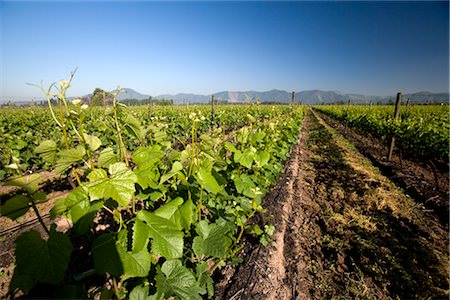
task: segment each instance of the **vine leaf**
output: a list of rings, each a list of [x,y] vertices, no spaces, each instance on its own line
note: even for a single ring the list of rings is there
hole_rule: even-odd
[[[192,200],[188,200],[185,202],[181,197],[177,197],[159,208],[153,212],[153,214],[161,217],[171,221],[179,230],[184,229],[187,231],[189,230],[192,222],[194,206],[193,205]]]
[[[137,217],[139,220],[144,221],[147,225],[150,232],[150,236],[153,240],[152,247],[152,251],[155,255],[162,256],[168,259],[174,258],[178,258],[182,257],[184,243],[183,239],[184,235],[182,231],[180,231],[174,223],[169,220],[142,210],[138,212]]]
[[[114,153],[113,149],[109,147],[101,151],[98,159],[98,163],[99,167],[104,168],[102,167],[106,168],[110,166],[112,164],[118,162],[118,158],[116,153]]]
[[[136,150],[133,154],[133,158],[132,159],[134,163],[140,166],[149,162],[151,162],[152,165],[157,162],[164,157],[164,151],[161,150],[161,146],[157,145],[152,145],[154,146],[145,147],[141,147]]]
[[[182,165],[179,161],[175,161],[172,166],[172,169],[167,173],[161,176],[160,180],[160,184],[164,183],[165,182],[174,176],[180,171],[184,168],[183,167]]]
[[[235,186],[237,190],[237,192],[246,196],[250,198],[254,198],[256,196],[255,194],[255,190],[256,186],[250,176],[246,174],[242,174],[234,179]]]
[[[66,198],[65,197],[64,203],[70,213],[73,223],[75,223],[82,217],[89,212],[90,208],[90,203],[87,191],[83,187],[78,187],[70,192]]]
[[[149,241],[150,235],[150,231],[147,225],[140,220],[139,219],[135,219],[135,223],[133,228],[133,232],[132,249],[133,253],[136,253],[147,249],[147,246]]]
[[[91,151],[95,151],[96,150],[100,147],[102,143],[100,139],[97,137],[93,135],[83,134],[84,139],[86,143],[89,147]]]
[[[111,164],[108,171],[110,175],[109,179],[104,169],[96,169],[87,176],[90,181],[89,188],[89,193],[91,200],[111,198],[123,206],[127,206],[134,194],[135,190],[135,184],[137,181],[137,176],[122,162]]]
[[[180,230],[183,228],[182,223],[182,218],[180,214],[179,208],[183,203],[183,199],[180,197],[178,197],[165,204],[153,212],[154,215],[159,216],[168,220],[172,221],[174,225],[176,225],[177,229]]]
[[[0,206],[0,216],[5,216],[13,220],[14,220],[23,215],[29,210],[29,205],[30,199],[28,196],[22,195],[16,195],[7,201],[4,205]]]
[[[192,247],[194,252],[196,256],[200,258],[203,256],[207,257],[222,258],[227,254],[227,250],[232,245],[232,241],[227,235],[228,230],[226,227],[215,224],[209,224],[204,219],[198,223],[196,230],[199,235],[194,238]]]
[[[219,193],[222,189],[222,188],[218,183],[214,176],[209,171],[204,168],[200,168],[195,176],[202,187],[203,188],[210,193],[215,194]]]
[[[269,162],[271,157],[269,152],[267,151],[263,151],[255,155],[254,158],[256,164],[260,167],[264,167]]]
[[[79,147],[63,150],[57,153],[58,159],[56,162],[55,171],[59,173],[63,172],[69,168],[75,163],[82,161],[85,154],[86,154],[86,150],[81,146],[77,146]]]
[[[187,231],[189,231],[193,220],[194,212],[194,205],[191,199],[188,199],[179,209],[179,210],[181,218],[181,224],[183,228]]]
[[[153,162],[149,162],[142,165],[137,169],[135,171],[136,174],[138,179],[137,178],[137,183],[144,189],[148,188],[149,187],[153,189],[158,189],[158,180],[160,175],[159,172],[158,168]]]
[[[109,273],[114,276],[118,277],[123,274],[123,268],[119,254],[116,248],[114,237],[112,234],[104,234],[95,239],[92,247],[94,266],[95,271],[101,274],[105,273]]]
[[[254,155],[256,151],[253,147],[246,149],[242,152],[238,150],[238,151],[234,153],[234,160],[236,163],[240,163],[243,166],[249,169],[250,169],[253,163],[254,157]]]
[[[33,194],[36,191],[38,187],[39,181],[42,177],[38,174],[33,174],[29,175],[16,177],[10,180],[3,184],[3,186],[14,186],[22,188],[29,194]]]
[[[34,152],[42,157],[43,160],[51,164],[55,163],[56,158],[57,148],[57,144],[52,140],[44,140],[39,146],[35,148]]]
[[[150,287],[148,286],[137,286],[130,292],[129,299],[132,300],[145,300],[149,299],[149,293]]]
[[[21,288],[22,286],[26,287],[30,279],[36,281],[53,284],[58,284],[62,282],[68,265],[73,248],[69,237],[56,231],[53,225],[47,241],[42,239],[38,232],[34,230],[24,233],[16,239],[16,260],[17,264],[15,273],[22,277],[26,281],[18,280],[15,281],[16,287]]]
[[[151,261],[151,257],[149,252],[145,250],[139,252],[133,253],[117,245],[117,249],[123,266],[124,271],[124,275],[128,277],[144,277],[148,275],[150,269]]]
[[[143,277],[147,276],[150,270],[151,261],[151,257],[149,252],[144,248],[139,251],[133,251],[135,252],[128,251],[128,230],[124,229],[119,232],[118,237],[116,244],[117,254],[118,252],[123,268],[123,275],[130,278],[135,277]]]
[[[133,134],[139,141],[141,141],[145,138],[146,130],[142,127],[140,122],[137,118],[130,114],[128,114],[125,119],[124,122],[125,122],[125,126],[129,132]]]
[[[30,202],[34,202],[37,203],[46,201],[48,195],[44,192],[36,192],[30,196],[28,195],[17,195],[9,199],[4,205],[0,206],[0,216],[4,216],[14,220],[25,214],[29,210],[30,206]]]
[[[158,292],[163,293],[165,298],[169,298],[171,296],[178,296],[181,300],[187,299],[200,300],[203,298],[199,295],[207,292],[198,286],[194,275],[192,271],[183,266],[180,260],[169,260],[164,262],[164,263],[160,269],[158,265],[158,273],[155,278]]]

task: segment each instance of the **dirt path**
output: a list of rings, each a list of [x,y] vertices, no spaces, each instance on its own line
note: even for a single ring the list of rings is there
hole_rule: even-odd
[[[449,291],[448,238],[446,227],[386,178],[344,138],[310,110],[305,119],[299,142],[293,149],[289,167],[265,202],[267,212],[264,218],[271,221],[277,229],[272,242],[267,248],[249,242],[244,255],[244,263],[231,275],[217,286],[217,299],[302,299],[361,298],[373,299],[388,298],[410,298],[447,297]]]

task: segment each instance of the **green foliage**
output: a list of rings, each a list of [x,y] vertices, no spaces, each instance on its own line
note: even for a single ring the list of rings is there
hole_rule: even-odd
[[[113,100],[113,94],[109,92],[107,92],[99,88],[96,88],[93,93],[91,97],[91,105],[94,106],[102,106],[111,105],[111,104]]]
[[[201,294],[206,294],[205,290],[197,286],[197,281],[192,271],[182,265],[181,260],[168,260],[158,269],[158,273],[155,278],[158,290],[165,298],[169,298],[171,296],[176,296],[180,299],[193,300],[195,299],[202,300]]]
[[[184,243],[183,239],[184,235],[173,222],[168,219],[159,216],[155,214],[152,214],[146,211],[138,211],[137,218],[144,222],[148,227],[150,236],[153,240],[151,250],[155,255],[162,256],[168,259],[183,257],[183,247]]]
[[[70,214],[72,221],[75,223],[88,213],[91,207],[89,197],[86,189],[82,187],[78,187],[70,192],[64,200],[64,204],[65,208]]]
[[[30,198],[28,196],[22,195],[17,195],[7,201],[4,205],[0,207],[0,216],[5,216],[13,220],[14,220],[23,215],[28,211],[29,207]]]
[[[64,115],[56,115],[53,119],[61,129],[62,134],[53,139],[51,134],[33,142],[32,153],[41,157],[46,165],[68,176],[77,186],[63,199],[57,202],[52,212],[52,218],[61,213],[73,221],[74,227],[65,234],[50,231],[48,242],[30,232],[18,238],[17,268],[11,287],[20,289],[26,293],[36,284],[47,283],[62,286],[61,293],[80,294],[76,287],[88,285],[90,279],[75,279],[74,270],[79,267],[95,270],[96,275],[118,284],[113,292],[117,298],[144,299],[200,299],[214,297],[212,274],[227,263],[236,263],[235,253],[241,248],[240,241],[244,232],[259,236],[262,243],[269,242],[274,227],[247,225],[255,213],[262,212],[261,199],[275,181],[281,169],[281,163],[288,157],[290,146],[296,141],[305,108],[248,106],[244,107],[216,107],[214,119],[219,128],[211,130],[210,107],[174,107],[169,110],[155,107],[150,118],[147,108],[128,108],[116,101],[120,89],[111,96],[112,107],[81,109],[81,101],[68,104],[63,95],[57,100],[70,109]],[[25,187],[27,194],[10,199],[0,208],[1,214],[16,218],[28,209],[28,204],[38,201],[35,194],[38,185],[19,178],[15,184]],[[83,241],[85,260],[80,265],[75,255],[71,257],[71,239],[75,242]],[[92,98],[93,104],[103,104],[103,91],[97,89]],[[47,275],[23,266],[27,264],[36,268],[44,264]],[[35,258],[24,250],[32,247],[40,248]],[[96,224],[100,220],[108,220],[106,232]],[[55,242],[61,243],[61,249],[56,249]],[[88,297],[101,297],[99,293]],[[61,83],[65,93],[66,83]],[[7,164],[13,162],[10,155]]]
[[[150,290],[149,286],[137,286],[130,292],[129,299],[132,300],[145,300],[149,299],[149,290]]]
[[[230,237],[228,237],[229,228],[215,224],[209,224],[204,219],[197,224],[196,230],[198,234],[194,239],[192,247],[195,254],[198,258],[206,257],[221,258],[225,258],[227,251],[232,244],[232,241]]]
[[[78,146],[78,147],[60,151],[56,154],[58,158],[56,162],[55,170],[59,173],[61,173],[73,166],[73,165],[82,161],[84,156],[86,152],[84,148],[80,146]]]
[[[200,168],[196,173],[196,177],[201,187],[208,191],[210,193],[215,194],[219,193],[222,189],[222,188],[218,183],[214,176],[213,176],[211,172],[204,168]]]
[[[34,152],[40,155],[44,161],[45,161],[52,164],[55,162],[56,158],[57,150],[57,143],[51,140],[47,140],[42,142],[39,146],[35,148]]]
[[[13,288],[29,288],[29,282],[38,282],[54,284],[58,284],[63,281],[73,248],[69,237],[61,233],[56,232],[54,226],[50,232],[48,241],[42,239],[37,231],[32,230],[23,234],[16,239],[16,258],[17,264],[14,276],[20,276],[13,280]]]
[[[87,176],[90,182],[88,190],[91,200],[111,198],[119,203],[120,205],[125,206],[129,204],[135,192],[135,183],[138,181],[136,176],[122,161],[109,166],[108,173],[111,175],[108,177],[105,170],[101,169],[96,169]]]
[[[39,181],[41,177],[39,174],[30,174],[32,175],[14,177],[4,183],[4,186],[13,186],[21,188],[29,194],[31,194],[36,191],[38,187]]]
[[[114,276],[118,277],[123,274],[123,268],[120,256],[117,250],[116,246],[116,242],[114,238],[113,234],[105,234],[98,237],[94,242],[92,247],[94,266],[96,272],[100,274],[108,273]]]
[[[112,148],[108,147],[101,151],[98,160],[98,166],[102,168],[108,168],[110,165],[115,163],[118,162],[118,157],[117,155]]]
[[[89,147],[91,151],[95,151],[96,150],[100,147],[102,143],[100,139],[97,137],[93,135],[83,134],[83,136],[84,140]]]
[[[138,249],[148,238],[149,234],[142,237],[134,235],[133,244],[138,247],[133,247],[133,251],[128,251],[128,236],[127,238],[128,230],[121,230],[118,235],[118,240],[116,244],[116,248],[120,258],[123,268],[123,275],[128,278],[137,277],[146,277],[149,273],[151,262],[151,257],[149,252],[144,248]],[[143,239],[140,242],[139,239]]]
[[[366,132],[383,141],[392,136],[396,137],[396,147],[399,147],[403,153],[422,160],[427,159],[432,159],[448,161],[450,137],[448,133],[450,128],[448,106],[427,106],[401,107],[399,120],[393,120],[394,110],[394,106],[322,106],[315,108],[353,128]]]

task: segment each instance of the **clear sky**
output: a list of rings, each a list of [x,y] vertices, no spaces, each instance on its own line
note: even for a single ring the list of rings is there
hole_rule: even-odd
[[[447,92],[449,87],[449,5],[448,1],[436,2],[373,2],[369,1],[359,2],[219,2],[215,1],[193,2],[157,2],[145,1],[123,2],[70,2],[6,1],[0,0],[1,60],[0,100],[28,100],[32,97],[41,97],[40,92],[25,82],[49,84],[67,77],[71,70],[78,68],[70,95],[79,96],[90,93],[97,87],[112,91],[117,85],[134,89],[143,94],[188,93],[208,94],[225,90],[250,90],[263,91],[273,89],[297,90],[319,89],[371,95],[393,95],[396,91],[411,92],[424,91]]]

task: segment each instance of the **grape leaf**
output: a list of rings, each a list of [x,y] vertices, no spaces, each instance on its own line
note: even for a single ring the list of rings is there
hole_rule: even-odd
[[[142,128],[140,121],[132,115],[128,114],[124,120],[125,126],[131,134],[132,133],[141,142],[144,138],[146,133],[146,129]]]
[[[174,176],[180,171],[184,168],[183,167],[182,165],[179,161],[175,161],[172,166],[172,169],[167,173],[161,176],[160,180],[160,184],[164,183],[165,182]]]
[[[132,249],[133,253],[139,252],[147,249],[147,247],[149,240],[150,236],[150,232],[148,226],[138,219],[135,219],[135,223],[133,227],[133,232]]]
[[[139,166],[139,168],[135,170],[135,174],[137,175],[137,182],[143,189],[147,189],[149,187],[153,189],[157,189],[158,187],[158,181],[160,177],[159,171],[157,166],[153,162],[149,161]]]
[[[246,196],[250,198],[254,198],[256,196],[255,193],[256,184],[253,182],[249,175],[245,174],[243,174],[240,176],[235,178],[234,181],[237,192]]]
[[[226,227],[220,226],[216,224],[207,224],[207,221],[203,220],[198,223],[197,232],[200,235],[196,237],[195,236],[192,247],[194,252],[196,256],[200,258],[203,256],[207,257],[222,258],[226,255],[228,250],[232,243],[232,239],[227,236],[228,229]]]
[[[100,155],[98,159],[98,163],[99,167],[103,168],[107,168],[108,167],[112,164],[118,162],[118,158],[116,153],[114,153],[113,149],[109,147],[104,149],[100,152]]]
[[[123,275],[130,277],[144,277],[148,275],[150,268],[151,262],[151,258],[150,253],[146,250],[134,253],[126,250],[122,246],[117,246],[117,250],[124,270]]]
[[[39,181],[41,177],[39,174],[30,174],[32,175],[27,175],[23,176],[15,177],[3,184],[3,186],[14,186],[22,188],[30,194],[34,193],[37,189],[38,187]]]
[[[158,292],[163,293],[165,298],[169,298],[171,296],[177,296],[183,300],[200,300],[203,298],[199,295],[207,292],[198,286],[194,274],[190,270],[183,266],[180,260],[167,260],[158,271],[155,279],[156,281]]]
[[[150,253],[146,249],[142,247],[140,251],[136,248],[143,246],[146,240],[148,241],[148,232],[147,234],[147,238],[142,237],[143,240],[137,243],[141,245],[134,244],[134,240],[131,242],[136,246],[133,252],[129,251],[128,250],[129,241],[128,236],[128,230],[123,229],[118,233],[118,238],[116,242],[116,248],[120,258],[123,268],[123,275],[127,277],[143,277],[147,276],[150,269],[151,259]],[[149,228],[144,224],[141,225],[147,227],[147,233]],[[135,237],[133,235],[133,240]]]
[[[184,235],[182,231],[180,231],[174,223],[166,219],[142,210],[137,213],[137,218],[146,223],[150,230],[150,236],[153,240],[152,247],[152,252],[157,255],[162,256],[168,259],[174,258],[178,258],[182,257],[184,243],[183,239]]]
[[[164,153],[159,145],[152,145],[154,146],[146,147],[141,147],[134,151],[132,159],[134,163],[140,166],[140,165],[148,163],[150,161],[152,165],[157,162],[162,158],[164,157]]]
[[[91,151],[95,151],[96,150],[100,147],[102,143],[100,139],[97,137],[93,135],[83,134],[84,139],[86,143],[89,147]]]
[[[5,216],[13,220],[14,220],[23,215],[29,210],[29,203],[31,200],[28,196],[20,195],[16,195],[7,201],[4,205],[0,206],[0,216]]]
[[[253,155],[249,155],[246,151],[242,152],[238,150],[234,153],[234,161],[249,169],[250,169],[253,163]]]
[[[119,254],[116,248],[116,243],[112,234],[105,234],[96,238],[92,246],[93,259],[94,263],[94,267],[96,272],[101,274],[105,273],[109,273],[117,277],[123,274],[123,268]]]
[[[90,203],[89,199],[88,194],[85,188],[79,187],[70,192],[64,201],[65,206],[66,206],[70,213],[73,223],[75,223],[82,217],[89,212],[90,207]]]
[[[23,274],[35,280],[45,283],[57,284],[61,283],[68,265],[73,248],[69,237],[56,231],[54,225],[49,234],[47,242],[41,238],[38,232],[34,230],[24,233],[16,239],[16,253],[17,265],[16,270],[19,274]]]
[[[191,199],[188,199],[179,209],[179,210],[181,218],[181,224],[183,228],[187,231],[189,231],[193,220],[194,211],[194,207],[193,203]]]
[[[166,219],[170,220],[175,213],[178,209],[179,206],[183,203],[183,199],[180,197],[178,197],[165,204],[153,212],[156,215]]]
[[[130,292],[129,299],[132,300],[145,300],[149,299],[149,293],[150,287],[148,286],[137,286]]]
[[[89,193],[91,200],[111,198],[123,206],[127,206],[134,194],[135,190],[135,183],[138,181],[136,176],[122,161],[109,166],[109,170],[110,178],[108,178],[106,172],[102,169],[96,169],[87,176],[90,181],[89,188]]]
[[[263,151],[255,155],[254,158],[255,163],[260,167],[263,167],[269,162],[270,158],[270,153],[267,151]]]
[[[57,144],[52,140],[47,140],[42,142],[39,146],[35,148],[34,152],[42,157],[43,160],[47,162],[52,164],[55,162],[56,158],[57,148]]]
[[[195,176],[202,187],[203,188],[207,191],[213,194],[215,194],[219,193],[222,189],[222,188],[217,182],[214,176],[209,171],[204,168],[200,168],[196,174]]]
[[[78,146],[78,147],[65,150],[63,150],[57,153],[58,159],[56,162],[55,170],[59,173],[63,172],[69,168],[75,163],[82,161],[84,156],[86,152],[84,148],[80,146]]]

